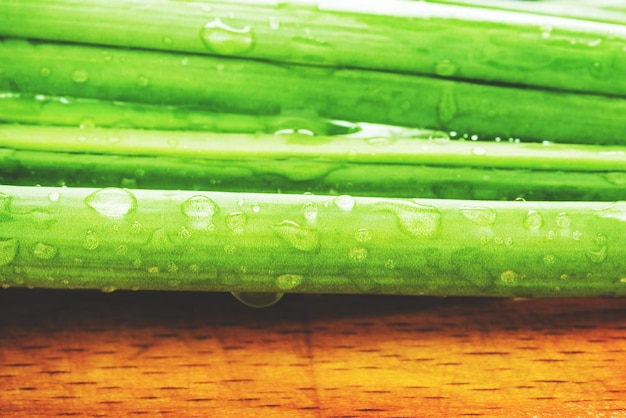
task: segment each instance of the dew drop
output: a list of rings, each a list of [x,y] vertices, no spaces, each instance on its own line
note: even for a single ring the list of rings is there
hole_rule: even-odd
[[[355,233],[355,239],[359,242],[364,243],[369,242],[372,238],[372,234],[370,230],[366,228],[360,228],[362,229],[358,229]]]
[[[472,154],[478,156],[483,156],[487,154],[487,150],[483,147],[476,147],[472,148]]]
[[[271,293],[249,292],[231,292],[233,296],[245,305],[255,308],[263,308],[271,306],[275,304],[281,300],[284,295],[283,293]]]
[[[556,232],[553,230],[549,230],[546,234],[546,238],[549,240],[554,240],[556,237]]]
[[[53,191],[48,194],[48,198],[50,202],[54,203],[58,202],[61,196],[59,192]]]
[[[505,283],[514,283],[518,280],[519,274],[511,270],[507,270],[502,272],[500,276],[500,280]]]
[[[78,69],[74,71],[73,71],[71,75],[72,80],[77,83],[84,83],[88,80],[89,76],[88,71],[84,69]]]
[[[523,227],[528,230],[533,231],[540,229],[543,225],[543,217],[537,211],[533,210],[529,210],[525,217],[523,221]]]
[[[259,213],[260,211],[260,205],[258,203],[254,203],[253,205],[252,203],[252,209],[253,213]]]
[[[277,287],[282,290],[291,290],[297,287],[301,284],[303,280],[303,276],[295,274],[284,274],[277,277],[276,282]]]
[[[171,38],[167,36],[164,36],[162,39],[163,43],[167,46],[171,46],[173,42]]]
[[[46,260],[50,260],[56,256],[58,251],[56,247],[39,242],[35,246],[33,250],[34,256],[40,259]]]
[[[607,246],[602,246],[596,249],[591,249],[587,250],[586,254],[589,260],[594,263],[601,263],[606,260],[608,253]]]
[[[10,239],[6,240],[0,241],[0,266],[4,266],[10,264],[15,258],[18,252],[19,245],[19,241],[16,239]]]
[[[216,19],[206,24],[200,31],[200,37],[205,46],[212,51],[221,54],[238,54],[250,51],[254,46],[255,39],[253,30],[249,25],[239,29],[233,27],[223,22],[220,18]]]
[[[445,59],[445,60],[438,61],[435,65],[434,70],[435,74],[441,76],[446,76],[444,77],[453,76],[458,70],[458,66],[453,62],[449,60]]]
[[[575,230],[572,234],[572,238],[576,241],[578,241],[582,239],[583,233],[579,230]]]
[[[306,222],[309,223],[315,223],[317,219],[318,211],[317,205],[313,202],[306,202],[303,208],[303,216]]]
[[[233,233],[237,234],[241,234],[244,230],[247,223],[247,215],[242,212],[233,212],[227,216],[225,221],[227,226]]]
[[[128,250],[128,245],[124,244],[121,244],[117,246],[116,250],[116,254],[122,256],[127,254]]]
[[[449,134],[443,131],[433,131],[433,132],[429,134],[428,140],[436,144],[442,145],[447,144],[450,142],[450,138]]]
[[[385,267],[389,269],[394,269],[396,265],[395,261],[392,259],[387,259],[385,262]]]
[[[137,209],[137,200],[133,194],[126,190],[118,188],[106,188],[97,191],[89,195],[85,199],[85,204],[98,213],[104,216],[116,218],[122,217]]]
[[[36,209],[29,213],[30,218],[31,218],[34,225],[39,228],[45,229],[49,228],[57,222],[57,219],[54,214],[51,213],[46,210],[40,209]]]
[[[561,228],[566,229],[564,228],[569,228],[571,224],[571,221],[569,215],[565,212],[561,212],[556,216],[555,220],[558,227]]]
[[[183,240],[187,240],[192,237],[192,232],[184,226],[181,226],[178,231],[178,237]]]
[[[277,235],[290,244],[294,248],[306,252],[317,252],[320,247],[319,237],[316,231],[303,227],[292,221],[286,220],[272,227]]]
[[[494,224],[497,216],[495,210],[490,208],[482,207],[465,207],[460,209],[462,214],[468,219],[474,223],[481,226],[490,226]]]
[[[46,67],[41,67],[39,72],[41,76],[46,77],[50,76],[51,75],[51,71],[50,68]]]
[[[79,127],[82,129],[92,129],[96,127],[96,123],[93,118],[92,118],[87,117],[82,119],[79,123]],[[80,138],[79,136],[79,142],[84,142],[88,139],[82,135]]]
[[[135,221],[131,224],[130,228],[130,232],[133,234],[140,234],[142,231],[143,233],[143,226],[139,221]]]
[[[140,76],[138,79],[137,84],[141,87],[148,87],[150,83],[149,78],[145,76]]]
[[[431,206],[408,202],[381,202],[376,204],[376,207],[381,210],[387,210],[393,212],[395,215],[399,226],[402,231],[414,236],[422,238],[430,237],[436,234],[439,230],[441,226],[441,215],[438,209]]]
[[[199,229],[208,229],[212,224],[212,218],[219,210],[219,208],[215,202],[206,196],[200,195],[189,197],[181,206],[181,213],[192,220],[194,228]]]
[[[83,245],[85,249],[92,251],[98,248],[100,243],[98,238],[94,231],[92,230],[88,230],[85,237]]]
[[[360,247],[354,247],[349,250],[349,256],[350,260],[357,262],[361,262],[365,260],[367,258],[368,252],[366,248]]]
[[[333,202],[335,206],[342,210],[347,212],[351,211],[354,207],[356,203],[353,197],[348,195],[341,195],[334,198]]]
[[[542,260],[544,265],[549,266],[555,264],[556,260],[556,256],[553,254],[545,254]]]

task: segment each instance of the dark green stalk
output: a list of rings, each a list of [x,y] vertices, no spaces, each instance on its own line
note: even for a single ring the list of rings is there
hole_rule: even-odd
[[[177,54],[74,45],[35,43],[11,39],[0,42],[0,60],[3,66],[0,87],[13,92],[60,95],[172,105],[198,106],[211,111],[274,115],[290,110],[313,112],[325,118],[358,121],[364,121],[477,134],[483,138],[512,137],[545,141],[606,144],[623,144],[623,116],[626,112],[626,101],[618,98],[477,84],[435,78],[349,69],[281,65],[257,61],[195,56],[187,59]]]

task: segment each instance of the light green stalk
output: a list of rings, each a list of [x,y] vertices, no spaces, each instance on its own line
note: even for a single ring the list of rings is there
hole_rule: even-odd
[[[626,31],[623,25],[593,22],[537,14],[408,1],[362,1],[342,0],[311,2],[268,1],[251,4],[239,1],[206,2],[106,0],[3,0],[0,4],[0,35],[193,53],[238,56],[270,61],[369,69],[429,75],[613,95],[626,95],[626,59],[622,52],[626,44]]]
[[[478,84],[427,77],[337,68],[321,68],[281,65],[257,61],[195,56],[188,59],[172,53],[29,42],[11,39],[0,42],[0,58],[3,68],[0,78],[0,89],[23,93],[50,94],[158,104],[191,106],[213,111],[273,115],[295,110],[308,112],[332,119],[381,123],[475,134],[482,138],[511,137],[544,141],[608,144],[623,143],[623,116],[626,112],[626,100],[618,98]]]
[[[397,138],[381,136],[354,138],[339,136],[312,136],[308,134],[263,135],[192,132],[175,132],[150,130],[108,129],[89,129],[0,125],[0,146],[26,150],[105,154],[114,155],[135,155],[218,159],[234,161],[249,160],[275,160],[294,159],[341,163],[348,162],[378,164],[404,164],[455,167],[488,167],[493,168],[574,171],[626,171],[626,147],[563,144],[563,145],[527,143],[478,143],[474,141],[450,141],[446,134],[435,132],[422,132],[423,138]]]
[[[2,186],[0,280],[4,286],[67,288],[200,290],[275,293],[287,292],[405,294],[410,295],[466,295],[536,297],[626,295],[626,246],[624,228],[626,209],[623,203],[560,203],[390,199],[291,195],[138,190],[23,187]]]
[[[523,198],[530,200],[567,200],[610,201],[623,199],[626,172],[553,172],[503,169],[444,167],[398,164],[372,164],[327,162],[295,159],[283,160],[245,160],[236,161],[190,158],[84,154],[0,149],[0,183],[28,186],[106,187],[115,186],[130,188],[176,190],[176,189],[274,193],[350,194],[364,196],[387,197],[504,200]]]

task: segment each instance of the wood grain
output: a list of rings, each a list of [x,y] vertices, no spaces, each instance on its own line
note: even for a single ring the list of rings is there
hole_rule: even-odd
[[[525,300],[452,298],[448,299],[370,296],[288,295],[276,306],[263,310],[247,308],[228,295],[194,293],[55,291],[9,289],[0,291],[0,413],[1,417],[70,416],[290,416],[374,416],[378,417],[441,416],[563,417],[588,416],[626,417],[626,299]]]

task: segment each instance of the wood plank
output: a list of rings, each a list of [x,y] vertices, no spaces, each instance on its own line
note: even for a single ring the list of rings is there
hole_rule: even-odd
[[[10,289],[0,290],[0,415],[4,417],[43,416],[251,416],[492,416],[626,416],[626,299],[594,299],[532,300],[315,295],[288,295],[276,306],[261,311],[245,307],[229,295],[200,293],[60,291]]]

